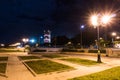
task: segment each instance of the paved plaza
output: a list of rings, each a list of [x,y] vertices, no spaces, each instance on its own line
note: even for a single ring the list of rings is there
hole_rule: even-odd
[[[75,68],[75,70],[66,71],[62,72],[56,72],[43,74],[33,75],[22,62],[23,61],[19,60],[18,56],[26,55],[30,55],[29,54],[21,52],[22,53],[5,53],[7,54],[1,53],[0,56],[8,56],[7,67],[6,71],[5,76],[0,75],[0,80],[66,80],[72,78],[81,76],[97,72],[105,70],[116,66],[120,66],[120,58],[116,58],[104,57],[102,55],[102,60],[103,64],[101,64],[93,66],[86,66],[75,64],[65,61],[63,61],[59,59],[49,59],[49,60],[60,63],[70,66]],[[97,61],[96,60],[97,57],[96,56],[80,55],[67,55],[70,57],[76,57],[88,59]],[[34,55],[37,56],[41,56],[39,55]]]

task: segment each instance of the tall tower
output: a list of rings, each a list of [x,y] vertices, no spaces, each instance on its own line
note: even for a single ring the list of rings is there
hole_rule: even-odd
[[[51,42],[51,31],[49,30],[45,31],[44,29],[44,44],[50,44]]]

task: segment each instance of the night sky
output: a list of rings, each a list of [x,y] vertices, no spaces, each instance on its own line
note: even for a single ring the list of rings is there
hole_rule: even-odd
[[[48,29],[52,31],[52,36],[65,35],[70,38],[79,33],[80,33],[80,25],[85,24],[87,28],[88,27],[85,19],[89,11],[95,8],[97,9],[98,5],[100,7],[104,7],[107,5],[108,8],[112,6],[112,8],[116,8],[116,10],[120,8],[120,1],[118,0],[0,0],[0,43],[5,43],[14,42],[23,38],[24,37],[32,37],[34,36],[39,38],[43,33],[44,30],[48,30]],[[117,27],[116,29],[119,31]]]

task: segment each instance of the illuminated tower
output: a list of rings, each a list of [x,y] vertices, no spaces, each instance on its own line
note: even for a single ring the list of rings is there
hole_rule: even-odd
[[[49,30],[45,31],[44,29],[44,44],[50,44],[51,42],[51,31]]]

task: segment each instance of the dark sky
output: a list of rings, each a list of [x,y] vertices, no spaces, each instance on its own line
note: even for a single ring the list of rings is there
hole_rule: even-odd
[[[22,39],[22,37],[27,37],[34,36],[38,37],[42,35],[44,30],[48,30],[48,29],[52,31],[52,35],[54,36],[61,35],[65,35],[69,37],[70,38],[74,36],[76,34],[80,33],[80,31],[79,26],[82,24],[86,24],[85,21],[85,17],[90,9],[93,9],[99,6],[99,7],[105,5],[110,6],[110,8],[112,3],[113,7],[119,8],[120,3],[119,0],[0,0],[0,43],[13,42],[16,40]]]

